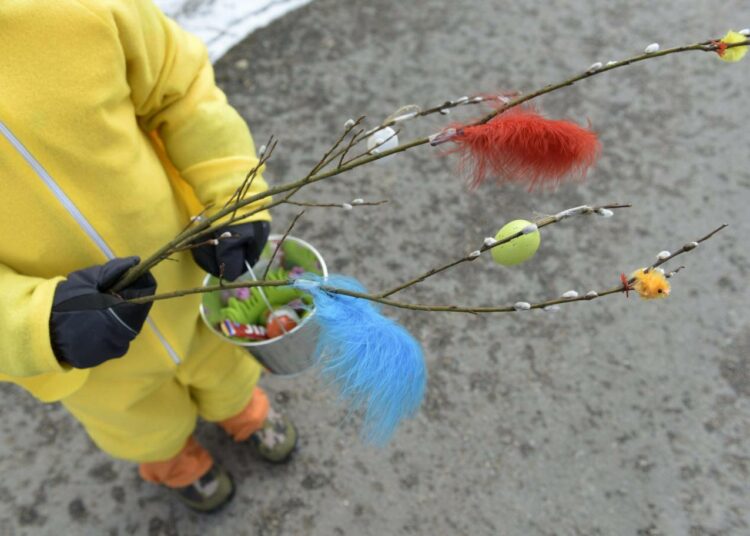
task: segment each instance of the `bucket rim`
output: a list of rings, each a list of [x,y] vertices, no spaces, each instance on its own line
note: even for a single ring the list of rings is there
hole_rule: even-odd
[[[229,338],[211,324],[208,319],[202,299],[200,306],[200,315],[204,323],[212,332],[216,334],[224,340],[237,346],[248,348],[257,348],[270,345],[296,333],[309,323],[316,313],[315,308],[298,324],[291,330],[279,337],[258,341],[250,341],[244,342]],[[320,265],[322,274],[325,279],[328,275],[328,270],[324,259],[318,250],[308,242],[304,240],[290,235],[285,238],[284,241],[293,241],[305,247],[315,255]],[[280,234],[270,234],[267,241],[280,240],[284,237]],[[213,276],[207,273],[201,285],[206,287]]]

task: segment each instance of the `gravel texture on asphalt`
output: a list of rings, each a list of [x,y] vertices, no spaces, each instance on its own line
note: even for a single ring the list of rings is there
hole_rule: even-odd
[[[748,318],[750,263],[750,180],[748,63],[724,64],[711,54],[691,53],[638,64],[576,85],[539,100],[545,114],[593,124],[603,143],[602,157],[586,181],[531,195],[522,188],[486,186],[468,193],[450,158],[424,147],[309,188],[298,199],[342,202],[389,198],[387,206],[351,210],[309,209],[293,233],[319,247],[333,271],[355,276],[372,290],[384,288],[477,247],[506,221],[552,213],[584,203],[629,202],[635,206],[610,218],[574,218],[542,231],[542,245],[534,260],[515,268],[498,268],[487,255],[402,293],[405,300],[484,305],[552,298],[574,288],[580,293],[617,284],[619,274],[654,261],[659,250],[674,250],[726,221],[732,226],[675,264],[684,264],[669,299],[655,302],[617,296],[566,307],[554,314],[533,311],[482,317],[387,310],[423,343],[431,377],[422,411],[383,450],[361,445],[355,424],[313,375],[263,380],[273,400],[297,421],[301,449],[289,466],[267,466],[207,424],[199,425],[199,437],[235,476],[239,489],[233,504],[215,516],[204,517],[188,512],[158,488],[140,481],[133,466],[101,454],[59,405],[41,405],[15,387],[2,385],[0,464],[0,534],[299,535],[750,535],[750,325]],[[258,146],[272,133],[282,140],[266,174],[273,184],[297,178],[313,165],[349,118],[364,114],[378,121],[403,104],[431,105],[469,93],[533,89],[561,80],[593,64],[638,54],[652,41],[669,46],[707,39],[750,25],[750,12],[741,0],[675,2],[560,0],[553,2],[346,0],[318,0],[246,38],[216,64],[217,80],[252,127]],[[404,125],[401,139],[429,134],[449,120],[477,115],[475,109]],[[274,230],[283,231],[297,210],[290,207],[275,211]]]

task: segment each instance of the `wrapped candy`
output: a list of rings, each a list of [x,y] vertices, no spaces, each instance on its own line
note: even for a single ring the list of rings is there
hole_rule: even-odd
[[[225,320],[221,322],[220,327],[223,334],[229,337],[235,337],[253,341],[264,340],[268,338],[266,328],[257,325],[236,323],[230,320]]]

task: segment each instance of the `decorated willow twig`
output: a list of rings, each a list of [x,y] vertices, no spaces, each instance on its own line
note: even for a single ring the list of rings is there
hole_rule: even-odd
[[[349,148],[380,131],[388,131],[386,136],[379,145],[385,146],[387,141],[393,138],[391,127],[401,122],[437,113],[446,114],[454,107],[496,102],[502,103],[495,110],[479,120],[464,126],[475,126],[487,123],[498,115],[523,104],[535,98],[572,85],[581,80],[622,67],[645,60],[688,51],[716,52],[727,61],[737,61],[741,58],[750,42],[746,39],[747,33],[744,29],[742,33],[731,32],[721,40],[715,40],[661,50],[657,44],[650,44],[642,54],[618,61],[610,61],[605,64],[598,62],[593,64],[586,71],[559,83],[546,86],[538,90],[526,94],[508,93],[493,95],[464,96],[424,110],[414,105],[404,106],[380,125],[352,138]],[[371,152],[370,156],[375,155],[376,159],[414,147],[411,143],[403,146],[388,147],[376,152]],[[434,145],[448,141],[450,138],[438,134],[418,140],[420,145],[428,142]],[[737,55],[727,58],[732,50],[738,51]],[[364,160],[368,161],[372,159],[363,155]]]
[[[606,204],[598,206],[583,205],[564,210],[554,215],[544,217],[533,223],[529,222],[520,230],[501,239],[487,238],[481,248],[439,267],[432,269],[417,277],[395,288],[377,294],[355,295],[348,291],[341,291],[342,294],[365,299],[396,307],[407,305],[400,302],[384,299],[389,296],[465,262],[470,262],[476,260],[482,252],[492,250],[534,233],[541,228],[558,223],[572,217],[593,214],[607,217],[611,215],[613,210],[629,208],[630,204]],[[265,276],[260,280],[229,283],[222,281],[217,285],[182,290],[131,300],[135,303],[142,303],[219,290],[263,286],[287,286],[293,284],[294,280],[266,281]],[[303,213],[299,213],[293,220],[282,238],[278,243],[271,258],[275,256],[281,245]],[[337,293],[337,289],[323,285],[324,290]]]
[[[395,133],[388,133],[368,152],[347,161],[345,157],[354,145],[401,121],[444,111],[453,107],[493,100],[482,97],[463,97],[423,111],[408,112],[392,118],[375,128],[365,132],[355,131],[364,118],[348,121],[344,132],[308,174],[299,180],[271,188],[265,192],[248,197],[242,195],[248,188],[240,188],[237,200],[210,216],[205,217],[188,228],[128,272],[113,288],[115,292],[129,285],[154,266],[191,242],[211,232],[214,225],[220,226],[249,217],[258,212],[290,201],[292,196],[302,188],[315,183],[341,174],[374,161],[430,143],[434,145],[451,141],[460,144],[464,141],[471,151],[481,145],[484,138],[470,135],[470,128],[488,124],[499,115],[541,96],[571,85],[590,77],[635,63],[673,54],[692,51],[714,52],[733,61],[738,60],[750,44],[747,38],[747,32],[739,34],[731,32],[721,40],[714,40],[662,50],[656,45],[650,45],[643,54],[606,64],[596,63],[587,70],[563,81],[510,99],[506,96],[496,97],[503,104],[479,120],[465,125],[461,128],[444,131],[432,136],[418,138],[403,144],[394,146]],[[256,208],[237,216],[238,210],[280,194],[287,194],[281,200]],[[269,151],[261,151],[260,162],[248,175],[254,177],[271,155],[274,144]],[[324,170],[337,159],[339,163],[334,169]],[[580,167],[580,162],[567,162],[571,168]],[[343,149],[338,149],[348,136],[350,140]],[[537,123],[528,120],[529,125]]]
[[[312,285],[327,293],[342,295],[378,303],[397,308],[419,311],[480,314],[493,313],[506,313],[534,309],[543,309],[559,305],[591,300],[610,295],[635,290],[633,285],[638,279],[632,276],[617,286],[597,291],[591,291],[582,296],[574,291],[565,292],[561,297],[536,303],[516,302],[511,305],[474,307],[470,306],[417,304],[412,304],[388,299],[384,297],[393,292],[373,293],[355,291],[323,284]],[[276,281],[259,280],[234,282],[183,290],[128,300],[132,303],[143,303],[229,289],[260,287],[274,287],[295,285],[295,280],[286,280]],[[709,239],[729,225],[723,224],[706,235],[692,242],[687,243],[674,253],[664,251],[659,254],[657,262],[641,270],[649,272],[680,255],[693,250],[701,243]],[[445,266],[444,270],[465,261],[466,257]],[[436,271],[428,276],[412,281],[410,286],[424,280],[438,272]],[[499,241],[497,245],[509,242],[519,237],[514,236],[506,240]],[[306,288],[305,284],[296,283],[299,288]],[[681,266],[672,273],[676,273],[685,268]],[[550,225],[556,221],[550,221],[545,225]]]
[[[494,100],[501,102],[504,106],[480,119],[475,124],[486,123],[500,113],[508,109],[522,104],[543,95],[574,84],[579,81],[622,67],[646,60],[682,52],[693,51],[713,52],[730,50],[734,48],[747,46],[750,42],[747,38],[740,41],[724,44],[719,40],[713,40],[661,50],[657,44],[650,44],[642,54],[618,61],[610,61],[605,64],[598,62],[594,63],[584,72],[556,84],[551,84],[532,92],[522,95],[515,93],[505,93],[493,95],[464,96],[424,110],[403,108],[377,127],[366,132],[360,141],[366,136],[404,121],[418,117],[422,117],[438,113],[445,115],[450,110],[457,107],[477,104]],[[747,37],[745,33],[739,34]]]
[[[423,281],[428,278],[462,263],[474,261],[483,253],[508,243],[513,240],[535,232],[539,229],[559,222],[573,216],[580,215],[597,214],[606,217],[612,214],[612,210],[632,207],[630,204],[608,204],[594,207],[586,205],[570,208],[553,215],[544,217],[533,223],[529,223],[519,230],[500,240],[491,237],[486,238],[482,246],[463,257],[439,267],[430,270],[411,280],[378,295],[381,298],[385,298]]]

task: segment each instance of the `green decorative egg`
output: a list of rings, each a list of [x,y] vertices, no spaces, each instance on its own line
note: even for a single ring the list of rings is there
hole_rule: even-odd
[[[540,245],[541,239],[539,230],[535,230],[506,243],[495,247],[490,250],[493,260],[500,265],[510,266],[522,263],[534,256]],[[495,239],[499,241],[515,234],[527,227],[534,224],[526,220],[515,220],[508,223],[501,228],[496,235]]]

